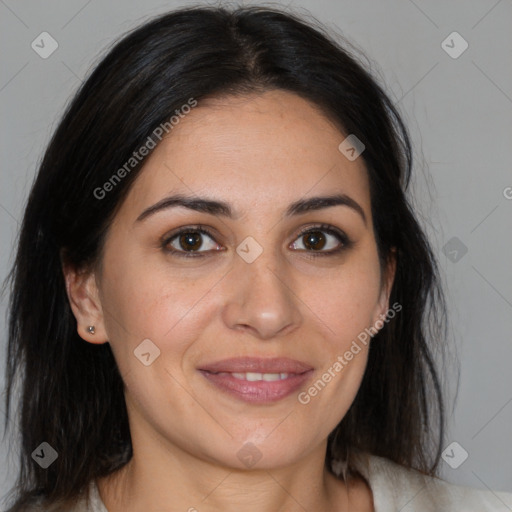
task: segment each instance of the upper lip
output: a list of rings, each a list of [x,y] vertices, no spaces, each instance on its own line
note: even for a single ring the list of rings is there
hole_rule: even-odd
[[[244,373],[248,372],[261,373],[291,373],[300,374],[312,370],[312,366],[300,361],[285,357],[281,358],[242,357],[237,357],[218,361],[200,366],[199,370],[207,371],[213,373],[227,372],[228,373]]]

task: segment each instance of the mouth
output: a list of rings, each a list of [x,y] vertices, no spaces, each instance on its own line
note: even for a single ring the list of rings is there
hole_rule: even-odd
[[[198,371],[217,389],[247,403],[258,404],[272,403],[283,399],[299,389],[310,377],[314,370],[312,366],[302,362],[287,358],[279,358],[267,359],[251,357],[229,359],[201,366]]]

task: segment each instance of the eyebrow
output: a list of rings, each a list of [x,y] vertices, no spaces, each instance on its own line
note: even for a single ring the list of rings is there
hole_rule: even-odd
[[[239,215],[235,215],[230,205],[225,202],[206,198],[187,196],[181,194],[177,194],[165,198],[153,205],[145,209],[137,218],[136,222],[141,221],[158,212],[174,207],[183,207],[191,210],[228,218],[233,219],[239,218]],[[365,213],[362,207],[353,199],[345,194],[337,194],[326,196],[317,196],[298,200],[290,204],[283,217],[290,217],[335,206],[345,206],[350,208],[361,216],[366,226],[367,221]]]

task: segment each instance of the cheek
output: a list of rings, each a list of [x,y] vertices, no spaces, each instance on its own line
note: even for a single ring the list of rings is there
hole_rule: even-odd
[[[321,367],[312,386],[305,390],[299,401],[308,408],[318,408],[320,415],[326,420],[326,427],[333,428],[348,409],[355,398],[365,371],[371,337],[368,330],[373,324],[380,294],[380,269],[376,253],[366,251],[351,259],[333,271],[331,276],[320,279],[304,288],[302,294],[308,306],[318,319],[317,325],[322,325],[323,335],[319,339]]]
[[[163,266],[140,264],[130,258],[118,259],[114,258],[105,261],[104,268],[102,303],[109,340],[120,366],[134,365],[133,352],[143,340],[149,339],[154,343],[169,362],[174,359],[179,362],[180,357],[187,348],[190,339],[194,339],[208,323],[208,302],[219,280],[218,275],[202,275],[200,279],[196,279],[176,269],[170,270]]]
[[[360,333],[372,325],[375,315],[378,310],[380,291],[380,272],[377,261],[369,258],[354,261],[346,265],[333,270],[331,274],[318,279],[311,283],[306,283],[300,295],[308,306],[325,326],[325,334],[333,348],[340,350],[352,341]]]

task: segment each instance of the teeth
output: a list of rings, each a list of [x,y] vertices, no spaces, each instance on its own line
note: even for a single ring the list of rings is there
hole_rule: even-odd
[[[246,375],[246,380],[251,381],[259,381],[263,379],[263,374],[259,373],[255,373],[247,372]]]
[[[234,378],[242,380],[246,380],[245,374],[243,373],[233,373],[231,374]],[[230,375],[226,373],[225,375]]]
[[[289,373],[261,373],[247,372],[245,373],[230,373],[235,378],[241,380],[246,380],[251,382],[258,381],[272,381],[283,380],[289,377]]]

